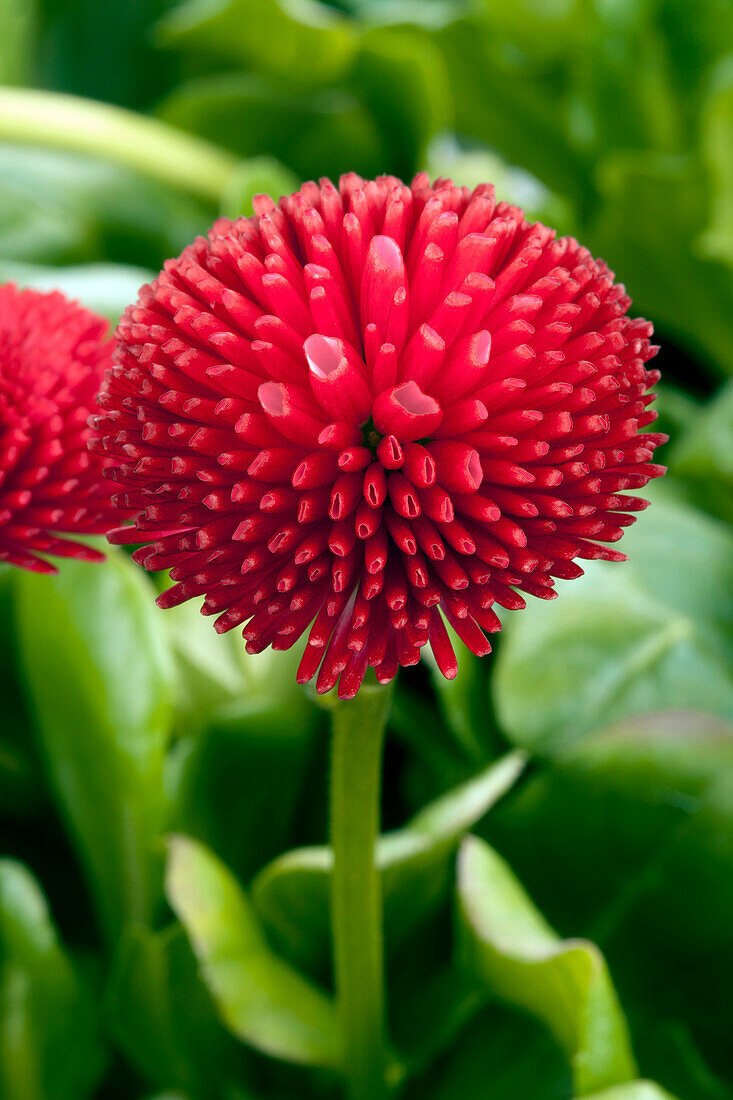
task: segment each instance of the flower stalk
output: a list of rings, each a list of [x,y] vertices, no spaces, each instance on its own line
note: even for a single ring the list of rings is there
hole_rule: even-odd
[[[116,106],[61,93],[2,87],[0,91],[0,140],[35,144],[99,156],[127,166],[145,175],[217,203],[237,164],[235,157],[205,140],[189,135],[162,122]]]
[[[384,959],[381,878],[374,858],[380,823],[380,802],[383,742],[392,693],[391,686],[366,684],[354,700],[338,702],[334,705],[330,809],[331,842],[333,851],[332,910],[334,968],[341,1035],[343,1067],[349,1100],[378,1100],[386,1094]]]

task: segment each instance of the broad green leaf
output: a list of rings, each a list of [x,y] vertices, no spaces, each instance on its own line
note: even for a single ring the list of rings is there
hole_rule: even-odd
[[[416,926],[430,914],[449,889],[454,854],[461,837],[477,823],[516,780],[524,767],[524,757],[514,752],[423,809],[404,828],[380,837],[376,859],[381,871],[387,945],[392,953],[403,946]],[[253,884],[253,901],[262,919],[281,950],[298,965],[318,975],[327,970],[330,953],[329,909],[332,854],[330,847],[299,848],[276,859],[258,875]]]
[[[256,715],[270,709],[278,713],[274,723],[278,736],[286,736],[314,711],[296,682],[295,675],[303,646],[297,645],[285,652],[266,651],[255,656],[247,654],[240,634],[234,631],[222,636],[214,631],[211,619],[201,615],[198,600],[192,600],[165,611],[161,618],[174,656],[177,670],[176,729],[181,735],[196,734],[221,715],[225,726],[252,713],[256,725]],[[160,583],[160,590],[164,590],[168,584]]]
[[[244,215],[251,215],[253,199],[258,194],[267,194],[276,201],[282,196],[291,193],[299,188],[299,180],[292,172],[270,156],[260,156],[244,162],[233,172],[222,199],[222,214],[234,218]]]
[[[658,1079],[661,1084],[688,1100],[732,1100],[733,1092],[711,1069],[703,1056],[688,1027],[678,1021],[663,1020],[659,1025],[637,1039],[637,1050],[648,1076]]]
[[[547,1029],[527,1015],[494,1002],[482,1010],[459,1035],[450,1049],[420,1072],[408,1084],[404,1094],[406,1100],[454,1100],[488,1096],[494,1100],[568,1100],[573,1092],[568,1069],[562,1051]],[[435,1006],[436,1015],[445,1010]]]
[[[702,119],[701,150],[710,174],[712,187],[712,198],[709,224],[701,238],[701,243],[707,255],[733,266],[733,57],[727,56],[712,73],[710,91],[704,102]]]
[[[390,171],[408,180],[421,165],[430,139],[436,134],[449,128],[451,121],[451,97],[443,58],[432,42],[406,28],[373,28],[362,35],[348,83],[374,116],[384,138]]]
[[[287,1061],[334,1068],[339,1059],[339,1040],[334,1006],[328,997],[271,950],[247,896],[229,870],[200,843],[178,835],[170,840],[166,885],[167,899],[186,931],[199,964],[201,975],[227,1028],[242,1041],[267,1054]]]
[[[507,865],[486,843],[473,836],[462,842],[458,864],[459,925],[463,964],[469,973],[482,977],[491,991],[503,999],[535,1015],[544,1022],[562,1046],[570,1062],[577,1093],[583,1096],[596,1089],[630,1080],[636,1073],[627,1027],[601,952],[588,940],[561,940],[545,921]]]
[[[691,422],[672,453],[670,463],[677,479],[682,479],[692,500],[697,504],[730,523],[733,522],[733,381],[730,381]]]
[[[552,190],[580,201],[591,186],[589,157],[567,129],[564,111],[558,108],[558,81],[553,70],[547,80],[538,63],[530,61],[511,43],[492,33],[478,10],[469,10],[467,14],[432,33],[432,41],[442,52],[449,74],[454,107],[454,128],[458,134],[484,142],[499,153],[510,163],[530,172]]]
[[[0,40],[4,44],[0,54],[0,84],[24,84],[30,74],[34,34],[38,17],[35,0],[2,0],[0,7]]]
[[[636,311],[650,316],[692,350],[701,353],[701,363],[715,375],[733,372],[733,338],[728,320],[733,302],[733,269],[719,261],[699,254],[695,241],[705,226],[705,205],[700,201],[706,187],[706,179],[694,158],[631,150],[607,154],[596,168],[601,199],[596,205],[597,216],[586,232],[587,243],[621,275],[633,298]]]
[[[613,1088],[605,1089],[601,1092],[594,1093],[587,1100],[675,1100],[670,1094],[653,1082],[644,1080],[639,1080]]]
[[[183,84],[162,102],[158,112],[168,124],[187,130],[229,149],[243,159],[274,157],[301,179],[316,178],[326,175],[337,178],[340,173],[353,170],[372,176],[384,168],[386,152],[373,117],[356,99],[351,89],[341,90],[325,89],[316,93],[290,94],[278,83],[256,75],[233,73],[200,78]]]
[[[621,543],[631,559],[625,563],[589,563],[585,577],[561,585],[558,608],[538,600],[519,614],[506,617],[505,635],[491,681],[500,724],[516,743],[551,751],[602,725],[633,715],[663,709],[697,709],[703,704],[708,711],[725,716],[733,712],[733,692],[729,668],[731,608],[733,592],[733,537],[723,525],[692,509],[657,499]]]
[[[200,614],[199,601],[189,600],[173,608],[167,609],[160,616],[176,665],[176,727],[179,734],[195,734],[208,723],[216,710],[247,695],[244,665],[244,644],[235,631],[223,636],[217,635],[210,620]],[[162,582],[159,586],[161,591],[169,586]]]
[[[476,657],[448,625],[448,630],[458,665],[458,675],[452,680],[447,680],[440,671],[431,650],[422,658],[430,667],[433,685],[443,717],[466,759],[474,768],[505,747],[506,743],[498,729],[491,708],[486,706],[486,689],[485,666],[481,658]],[[418,729],[418,736],[423,736],[423,729]]]
[[[335,83],[343,76],[354,50],[355,36],[351,24],[317,0],[188,0],[173,9],[158,25],[159,41],[178,48],[212,52],[242,68],[278,78],[284,82],[305,86],[323,86]]]
[[[58,576],[40,576],[19,572],[16,578],[16,619],[22,668],[36,722],[37,742],[50,787],[78,851],[105,932],[113,939],[126,921],[149,922],[160,895],[159,838],[166,812],[163,784],[164,755],[172,717],[172,665],[160,613],[155,609],[152,588],[143,573],[124,554],[112,551],[106,563],[97,566],[70,560],[62,564]]]
[[[174,1085],[200,1095],[222,1098],[227,1076],[235,1077],[241,1069],[243,1051],[222,1028],[209,995],[199,979],[195,962],[181,925],[172,925],[160,932],[153,932],[139,925],[127,928],[118,946],[109,978],[104,1003],[104,1013],[109,1031],[116,1043],[146,1081],[161,1087]]]
[[[0,724],[0,812],[25,814],[37,809],[43,795],[41,778],[38,773],[37,762],[32,755],[30,741],[31,720],[23,695],[15,653],[15,633],[12,615],[12,594],[15,571],[13,566],[0,565],[0,698],[2,702],[2,720]]]
[[[726,1094],[691,1089],[689,1076],[673,1075],[670,1057],[654,1055],[654,1032],[673,1020],[690,1029],[710,1064],[724,1064],[730,1047],[727,990],[733,981],[733,957],[730,951],[733,868],[733,726],[709,715],[668,712],[633,718],[574,743],[548,761],[486,823],[483,834],[504,853],[554,926],[579,930],[604,947],[630,1017],[639,1022],[638,1050],[643,1066],[670,1089],[694,1100],[723,1100]],[[671,1044],[679,1055],[680,1042]]]
[[[101,1046],[91,998],[79,979],[70,960],[59,941],[40,887],[25,866],[12,860],[0,860],[0,1094],[4,1100],[81,1100],[92,1095],[103,1069],[105,1057]]]
[[[297,693],[291,693],[280,679],[273,681],[281,696],[278,701],[257,695],[252,689],[242,690],[240,699],[210,710],[204,729],[179,741],[169,759],[168,784],[172,800],[171,827],[207,844],[244,881],[290,844],[299,804],[309,779],[308,768],[316,746],[314,735],[321,717],[292,679]],[[272,813],[272,806],[277,804],[277,815]]]
[[[572,207],[562,197],[553,193],[536,177],[527,171],[510,164],[491,149],[489,144],[464,147],[455,135],[445,134],[438,136],[429,146],[426,158],[426,168],[431,177],[448,176],[458,184],[472,188],[487,181],[494,183],[498,198],[520,206],[530,220],[539,220],[563,233],[577,233]]]
[[[196,235],[206,230],[215,216],[214,208],[194,200],[172,187],[144,178],[129,168],[87,155],[60,150],[0,143],[0,256],[4,262],[47,264],[118,263],[137,269],[149,267],[157,270],[165,257],[178,254]]]
[[[171,80],[177,78],[177,70],[154,47],[151,24],[171,5],[165,0],[136,0],[130,3],[100,3],[96,0],[34,0],[39,9],[34,46],[33,82],[37,87],[57,89],[132,108],[143,108],[158,98]]]
[[[56,267],[0,261],[0,282],[12,281],[21,287],[30,287],[43,291],[60,290],[70,299],[79,301],[89,309],[106,317],[115,324],[126,307],[137,299],[140,287],[156,276],[152,271],[120,264],[82,264],[63,267]]]

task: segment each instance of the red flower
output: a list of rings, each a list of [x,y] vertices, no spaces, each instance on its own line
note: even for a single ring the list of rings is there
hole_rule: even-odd
[[[119,325],[117,359],[100,396],[99,449],[117,463],[107,474],[124,486],[118,504],[139,510],[134,528],[113,532],[112,542],[149,542],[134,557],[149,570],[170,569],[175,585],[157,601],[166,608],[200,595],[219,632],[244,624],[248,652],[288,648],[311,626],[298,678],[306,682],[320,668],[316,688],[354,696],[369,665],[387,682],[401,665],[413,665],[428,641],[445,676],[456,675],[456,662],[443,619],[477,655],[491,651],[485,635],[501,628],[492,606],[523,608],[521,592],[552,599],[554,579],[580,576],[576,559],[625,557],[599,543],[615,542],[647,501],[618,493],[639,488],[664,470],[648,462],[663,436],[638,433],[655,418],[646,392],[659,376],[644,365],[655,354],[650,323],[625,317],[630,300],[606,266],[573,240],[525,220],[521,209],[496,200],[488,184],[471,191],[420,174],[409,188],[392,176],[366,182],[352,174],[341,178],[339,191],[326,179],[276,203],[260,196],[252,218],[221,219],[146,287]]]
[[[90,561],[104,560],[104,555],[81,543],[59,537],[59,533],[105,534],[119,514],[111,505],[111,488],[101,475],[103,461],[88,452],[87,441],[92,433],[87,423],[105,368],[111,364],[112,340],[104,340],[107,322],[56,292],[46,294],[9,285],[0,286],[0,560],[38,572],[55,573],[55,567],[38,555],[47,553]]]

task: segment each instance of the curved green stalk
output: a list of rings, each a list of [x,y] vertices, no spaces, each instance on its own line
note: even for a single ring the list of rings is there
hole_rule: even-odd
[[[148,176],[218,203],[222,192],[238,162],[233,155],[203,140],[180,131],[158,120],[115,106],[75,96],[43,91],[2,87],[0,91],[0,140],[42,145],[95,155],[123,164]]]
[[[391,695],[390,687],[364,685],[353,701],[336,703],[333,716],[330,818],[334,864],[332,894],[332,913],[335,977],[341,1033],[343,1065],[349,1100],[378,1100],[385,1095],[385,1011],[381,879],[375,863],[375,843],[379,835],[382,752]]]

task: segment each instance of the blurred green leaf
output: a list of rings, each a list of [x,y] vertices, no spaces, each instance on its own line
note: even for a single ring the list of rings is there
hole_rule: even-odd
[[[432,141],[427,151],[426,168],[431,177],[446,176],[453,179],[457,184],[472,188],[488,180],[494,184],[498,198],[520,206],[529,220],[539,220],[565,234],[577,232],[576,222],[571,205],[559,195],[553,193],[537,178],[526,171],[510,164],[486,145],[461,142],[454,134],[441,134]]]
[[[166,45],[211,52],[246,69],[276,77],[284,83],[305,86],[322,86],[337,82],[344,73],[354,51],[355,37],[351,24],[317,0],[188,0],[170,11],[158,26],[159,39]]]
[[[115,1041],[146,1080],[161,1087],[175,1085],[202,1096],[221,1097],[228,1077],[238,1065],[236,1044],[225,1033],[216,1017],[213,1004],[198,976],[196,965],[184,933],[179,925],[173,925],[160,932],[152,932],[141,926],[129,926],[120,942],[109,979],[104,1006],[109,1030]]]
[[[243,690],[241,700],[210,710],[204,731],[179,741],[169,762],[169,786],[173,804],[171,818],[173,828],[205,843],[244,881],[288,845],[308,776],[307,764],[313,756],[314,736],[319,716],[302,692],[296,697],[282,685],[279,703]],[[277,804],[278,814],[272,815],[272,806]],[[268,820],[268,829],[260,828],[264,820]]]
[[[244,668],[244,646],[241,639],[232,632],[222,637],[216,634],[210,620],[201,615],[197,601],[191,600],[165,611],[160,618],[177,666],[176,688],[176,727],[180,734],[194,734],[207,724],[216,710],[243,696],[247,687]],[[168,586],[165,582],[157,585],[162,592]]]
[[[30,73],[32,61],[32,51],[37,23],[36,0],[2,0],[0,7],[0,40],[3,44],[0,54],[0,84],[22,84],[26,82]]]
[[[491,31],[480,7],[474,7],[469,13],[432,33],[432,41],[442,51],[449,74],[454,107],[455,129],[458,134],[484,142],[512,163],[530,172],[552,190],[581,202],[590,187],[590,167],[588,153],[568,134],[563,111],[558,105],[562,85],[553,66],[547,72],[541,60],[534,63],[514,43]],[[576,21],[569,18],[563,31],[566,43],[575,32]],[[529,21],[513,19],[514,29],[530,26]],[[501,5],[491,4],[491,12],[498,12]]]
[[[42,782],[37,773],[37,764],[30,751],[30,736],[31,722],[18,673],[15,651],[15,634],[12,621],[12,600],[14,567],[0,564],[0,698],[2,702],[2,724],[0,730],[0,812],[23,813],[36,809],[42,795]]]
[[[0,861],[0,1093],[4,1100],[83,1100],[91,1095],[102,1073],[105,1057],[100,1042],[92,1001],[76,975],[73,965],[59,942],[43,894],[29,870],[19,863],[6,859]]]
[[[118,261],[136,269],[146,265],[158,269],[166,257],[178,254],[193,237],[207,229],[215,214],[214,208],[193,199],[168,186],[144,178],[128,168],[85,155],[54,149],[0,143],[0,256],[3,262],[78,264],[93,261]],[[105,267],[105,279],[113,279]]]
[[[632,715],[662,709],[695,709],[702,701],[711,713],[731,714],[733,698],[729,668],[733,559],[733,537],[725,527],[696,510],[658,500],[625,537],[623,545],[631,560],[625,564],[593,562],[584,577],[564,584],[560,593],[561,614],[552,604],[538,601],[508,621],[492,680],[495,704],[503,727],[516,743],[549,751],[607,723]]]
[[[588,243],[618,272],[634,299],[636,310],[650,316],[692,350],[702,354],[714,374],[725,374],[733,371],[733,335],[729,320],[733,303],[733,270],[716,260],[699,255],[694,242],[705,226],[706,208],[701,198],[706,192],[706,180],[696,161],[688,157],[664,155],[645,150],[611,152],[600,160],[596,171],[602,201],[596,205],[597,215],[587,232]]]
[[[694,1040],[688,1027],[678,1021],[665,1020],[641,1036],[637,1044],[645,1070],[649,1076],[653,1076],[687,1100],[732,1100],[733,1092],[711,1071]]]
[[[52,791],[79,852],[104,931],[113,939],[126,921],[149,922],[160,894],[158,839],[167,810],[163,789],[163,761],[172,715],[172,665],[159,612],[154,607],[152,589],[144,575],[123,553],[112,552],[105,564],[96,566],[69,560],[62,564],[58,576],[39,576],[18,571],[15,578],[16,618],[22,667],[36,721],[39,748]]]
[[[577,940],[561,941],[530,900],[506,863],[484,842],[475,837],[466,837],[461,846],[458,863],[458,890],[462,960],[468,972],[482,976],[493,993],[539,1017],[557,1038],[570,1060],[577,1094],[584,1095],[595,1089],[630,1080],[636,1072],[626,1024],[601,953],[592,942]]]
[[[675,1100],[670,1094],[651,1081],[640,1080],[602,1091],[589,1096],[587,1100]]]
[[[253,199],[258,193],[267,194],[276,201],[282,196],[297,190],[300,182],[293,173],[272,157],[260,156],[244,162],[234,171],[222,197],[222,214],[234,218],[251,214]]]
[[[65,267],[56,267],[0,261],[0,282],[11,281],[22,287],[31,287],[44,291],[59,289],[70,299],[79,301],[88,308],[106,317],[115,325],[126,307],[137,299],[140,287],[154,278],[155,272],[119,264],[88,264]]]
[[[730,1053],[727,990],[733,980],[733,954],[730,949],[730,913],[733,906],[733,788],[733,726],[706,714],[668,713],[632,718],[577,742],[555,756],[485,823],[484,833],[510,860],[554,925],[579,929],[605,947],[623,1000],[638,1030],[639,1053],[645,1068],[653,1055],[651,1071],[669,1088],[698,1100],[721,1100],[727,1093],[692,1091],[689,1074],[678,1078],[670,1058],[654,1056],[656,1030],[667,1021],[685,1022],[706,1058],[724,1071]]]
[[[433,135],[448,128],[451,122],[451,97],[443,57],[431,42],[405,28],[375,28],[363,33],[348,83],[372,113],[384,138],[388,160],[382,169],[409,179],[421,164],[428,144]]]
[[[670,462],[676,478],[682,480],[689,492],[690,498],[699,506],[729,522],[733,522],[733,381],[730,381],[692,420],[673,451]]]
[[[409,1083],[405,1091],[405,1100],[446,1100],[490,1096],[494,1100],[568,1100],[573,1091],[563,1052],[544,1026],[531,1018],[505,1006],[493,1003],[473,1019],[445,1054]]]
[[[100,3],[96,0],[35,0],[38,12],[34,69],[35,83],[40,87],[57,89],[131,107],[145,107],[160,94],[170,81],[177,78],[176,59],[167,57],[153,48],[151,25],[170,5],[169,0],[137,0],[127,3]]]
[[[701,243],[707,255],[733,266],[733,54],[723,60],[714,71],[710,80],[710,90],[704,104],[701,125],[702,155],[707,165],[711,180],[712,194],[710,221],[701,239]]]
[[[275,157],[302,179],[317,178],[327,175],[336,178],[343,172],[354,170],[372,176],[384,167],[385,153],[373,118],[355,98],[351,89],[328,89],[308,94],[288,94],[278,83],[254,75],[226,74],[197,79],[182,85],[163,101],[159,109],[160,116],[171,125],[191,131],[229,149],[242,158]]]
[[[452,870],[453,856],[461,837],[470,830],[514,783],[524,767],[524,755],[512,753],[423,809],[403,828],[380,837],[377,849],[377,863],[382,875],[385,933],[389,951],[397,951],[448,891]],[[283,953],[307,971],[318,974],[325,972],[330,954],[329,910],[332,857],[330,847],[300,848],[279,857],[259,874],[253,884],[253,901],[267,929]]]
[[[453,734],[466,759],[475,768],[496,752],[507,746],[497,729],[493,714],[486,704],[485,668],[482,660],[474,655],[449,626],[448,630],[458,665],[458,675],[450,681],[441,674],[431,650],[423,658],[431,670],[433,687],[446,723]]]
[[[186,930],[199,963],[202,978],[209,989],[225,1026],[238,1038],[264,1052],[284,1060],[311,1065],[333,1067],[338,1063],[339,1041],[334,1008],[327,996],[271,951],[246,895],[226,867],[201,844],[179,835],[171,839],[166,882],[167,899]]]

